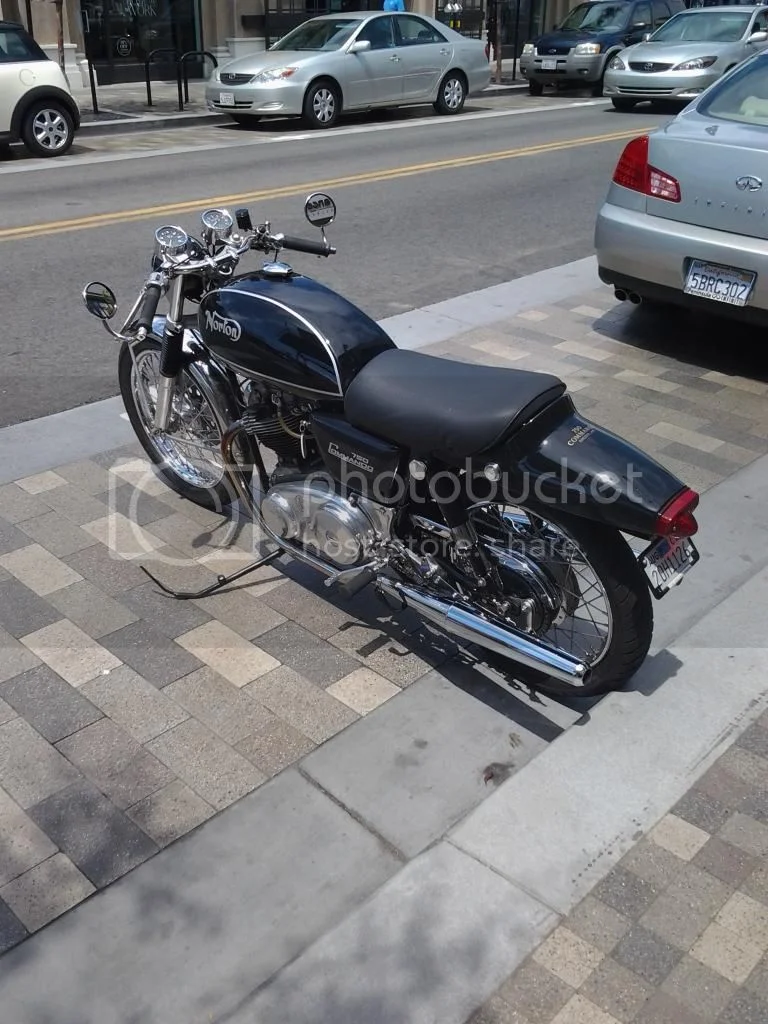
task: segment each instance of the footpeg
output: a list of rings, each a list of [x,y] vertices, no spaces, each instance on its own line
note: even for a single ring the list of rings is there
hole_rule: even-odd
[[[358,593],[370,584],[376,577],[376,572],[372,567],[364,566],[340,571],[327,578],[324,582],[325,587],[331,588],[335,586],[346,597],[350,598]]]

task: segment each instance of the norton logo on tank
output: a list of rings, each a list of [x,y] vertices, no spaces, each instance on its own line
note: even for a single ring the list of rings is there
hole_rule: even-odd
[[[215,311],[207,310],[205,312],[206,328],[221,335],[232,341],[239,341],[242,333],[241,325],[237,321],[225,317]]]

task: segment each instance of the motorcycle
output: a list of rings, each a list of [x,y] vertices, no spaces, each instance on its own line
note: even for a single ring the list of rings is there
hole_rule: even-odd
[[[370,584],[393,608],[410,608],[460,641],[477,645],[526,685],[552,695],[593,696],[623,687],[645,659],[653,636],[653,603],[679,584],[700,556],[695,546],[697,494],[644,452],[579,415],[563,381],[549,374],[462,363],[398,348],[379,325],[346,299],[285,263],[285,250],[326,258],[336,252],[325,232],[337,215],[333,198],[316,192],[305,200],[305,217],[322,232],[320,241],[285,236],[267,222],[254,227],[249,211],[205,210],[199,239],[170,224],[157,229],[150,274],[120,330],[110,325],[118,310],[115,295],[106,285],[94,281],[82,292],[86,306],[121,344],[117,373],[125,409],[142,446],[170,488],[192,501],[220,511],[242,506],[276,547],[250,565],[198,592],[175,591],[151,577],[167,593],[179,598],[202,597],[286,554],[319,570],[329,585],[351,597]],[[237,273],[241,257],[254,250],[268,257],[259,271]],[[168,313],[157,315],[161,296],[167,295]]]

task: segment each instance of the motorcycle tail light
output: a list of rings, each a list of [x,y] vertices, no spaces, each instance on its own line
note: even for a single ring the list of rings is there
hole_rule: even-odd
[[[698,524],[693,514],[699,502],[699,495],[689,488],[685,488],[662,509],[657,518],[655,531],[657,535],[667,537],[690,537],[698,532]]]
[[[672,176],[650,165],[648,161],[649,137],[644,135],[632,140],[627,144],[618,162],[612,179],[614,183],[631,190],[656,198],[678,203],[682,200],[679,182]]]

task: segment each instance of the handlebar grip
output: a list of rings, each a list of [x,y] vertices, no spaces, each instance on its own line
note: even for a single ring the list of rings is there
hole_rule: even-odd
[[[150,332],[152,327],[152,323],[157,310],[162,291],[160,286],[155,284],[150,284],[146,286],[145,293],[138,311],[136,325],[138,329],[143,328],[146,332]]]
[[[336,248],[326,243],[319,243],[312,241],[290,236],[283,236],[282,241],[282,246],[288,249],[313,255],[326,257],[336,252]]]

